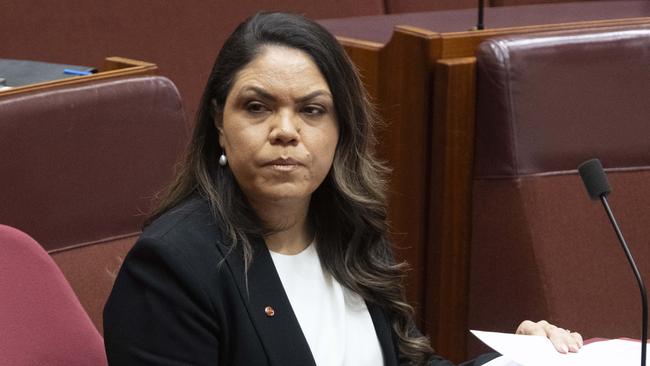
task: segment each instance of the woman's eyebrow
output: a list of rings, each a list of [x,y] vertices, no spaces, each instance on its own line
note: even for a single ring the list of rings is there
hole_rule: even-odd
[[[251,93],[251,92],[264,99],[273,101],[277,99],[274,95],[264,89],[257,86],[245,86],[239,94],[242,95],[242,94]],[[324,96],[332,99],[331,93],[329,91],[322,89],[318,89],[304,96],[295,99],[295,103],[302,103],[320,96]]]
[[[274,100],[276,99],[272,94],[261,88],[256,86],[246,86],[241,90],[240,95],[251,92],[259,96],[264,99],[270,100]]]
[[[310,100],[322,95],[328,97],[332,99],[331,95],[328,91],[321,89],[310,93],[302,97],[296,99],[297,104],[298,103],[302,103],[306,101]]]

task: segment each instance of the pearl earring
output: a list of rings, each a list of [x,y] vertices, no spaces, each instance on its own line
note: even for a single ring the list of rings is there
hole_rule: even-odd
[[[227,158],[225,154],[223,153],[222,153],[219,158],[218,163],[219,161],[219,165],[223,167],[227,165]]]

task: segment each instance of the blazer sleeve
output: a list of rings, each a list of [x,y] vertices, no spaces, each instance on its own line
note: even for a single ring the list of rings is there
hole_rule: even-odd
[[[104,332],[106,349],[109,365],[197,365],[218,365],[219,353],[219,325],[215,319],[213,307],[203,285],[204,279],[199,276],[196,270],[178,249],[163,242],[159,239],[141,238],[127,256],[117,278],[104,310]]]
[[[427,366],[455,366],[451,362],[441,357],[436,355],[430,360]]]
[[[497,353],[487,353],[482,355],[481,355],[475,359],[463,363],[458,366],[479,366],[484,364],[490,361],[495,358],[501,355]],[[455,366],[451,362],[445,359],[438,356],[435,356],[431,361],[430,359],[428,366]]]
[[[472,360],[464,362],[457,366],[479,366],[484,364],[490,361],[495,358],[500,356],[500,354],[494,352],[484,354]],[[434,355],[428,362],[427,366],[454,366],[454,364],[448,360],[438,355]],[[422,334],[419,329],[414,325],[410,333],[417,336],[421,336]]]

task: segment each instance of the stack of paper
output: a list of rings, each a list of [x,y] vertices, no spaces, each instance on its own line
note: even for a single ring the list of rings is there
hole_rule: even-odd
[[[496,359],[486,364],[488,366],[578,366],[586,365],[593,366],[609,366],[613,365],[628,366],[636,366],[640,364],[641,344],[637,342],[618,339],[591,343],[586,345],[577,353],[562,354],[556,351],[548,338],[537,336],[528,336],[502,333],[478,331],[472,330],[471,332],[482,341],[503,356]]]

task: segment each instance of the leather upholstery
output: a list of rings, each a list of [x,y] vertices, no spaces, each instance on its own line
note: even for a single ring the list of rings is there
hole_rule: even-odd
[[[113,283],[112,274],[138,235],[154,194],[170,181],[174,165],[186,141],[186,121],[177,89],[168,79],[160,77],[133,77],[87,83],[0,98],[0,145],[3,153],[0,157],[2,203],[0,207],[0,222],[30,233],[58,262],[95,323],[100,327],[103,303]]]
[[[107,364],[102,338],[95,328],[59,269],[50,257],[37,242],[23,232],[0,224],[0,299],[0,328],[2,332],[0,339],[0,364],[18,366],[46,365],[51,366],[102,366]]]
[[[599,203],[590,201],[576,170],[578,163],[593,157],[600,158],[608,172],[613,191],[610,202],[643,275],[650,279],[650,226],[646,225],[650,212],[650,108],[647,102],[650,98],[650,27],[552,33],[496,38],[483,42],[478,53],[478,99],[473,199],[469,328],[512,332],[523,319],[545,319],[582,333],[584,337],[641,337],[640,299],[637,285],[604,211]],[[469,345],[470,355],[480,351],[476,340]]]
[[[645,102],[650,86],[650,26],[645,28],[613,29],[595,33],[551,33],[533,38],[519,37],[492,40],[481,45],[478,52],[479,74],[479,118],[490,118],[491,128],[479,128],[476,139],[477,156],[490,156],[492,159],[477,159],[475,172],[478,177],[514,176],[575,169],[578,164],[592,155],[603,157],[605,166],[618,167],[650,165],[650,152],[647,135],[638,132],[647,129],[650,104]],[[622,141],[626,149],[620,149]]]

